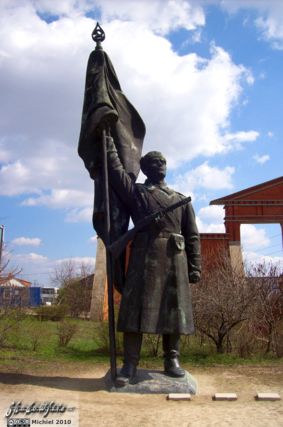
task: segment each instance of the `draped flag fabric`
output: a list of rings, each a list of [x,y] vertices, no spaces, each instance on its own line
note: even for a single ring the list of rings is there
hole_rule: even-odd
[[[104,240],[104,200],[102,176],[101,151],[101,133],[98,126],[105,121],[110,122],[110,130],[121,161],[125,169],[135,181],[140,169],[140,161],[143,141],[145,134],[145,126],[139,114],[123,93],[113,66],[108,56],[101,48],[97,48],[90,55],[87,67],[84,101],[78,152],[95,183],[95,191],[93,221],[94,228],[99,236]],[[128,229],[129,215],[119,197],[110,187],[109,195],[110,199],[110,209],[111,227],[110,240],[114,241]]]

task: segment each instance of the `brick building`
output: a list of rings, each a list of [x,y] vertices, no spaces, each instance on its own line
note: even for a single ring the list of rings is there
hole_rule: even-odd
[[[243,264],[241,248],[241,241],[240,228],[241,224],[251,224],[276,223],[281,225],[282,237],[283,240],[283,177],[280,177],[212,201],[211,200],[210,205],[223,205],[224,213],[224,217],[225,233],[200,233],[202,257],[207,268],[213,268],[213,264],[217,257],[222,256],[223,252],[229,256],[232,264],[243,271]],[[98,320],[102,320],[107,318],[107,285],[105,265],[105,250],[102,242],[98,239],[95,276],[94,277],[91,306],[91,318]],[[115,302],[119,302],[119,294],[115,293],[114,298]]]

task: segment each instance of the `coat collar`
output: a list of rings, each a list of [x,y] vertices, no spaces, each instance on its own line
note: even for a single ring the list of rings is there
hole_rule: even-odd
[[[157,190],[161,190],[165,192],[166,194],[170,195],[175,192],[174,191],[170,189],[167,185],[165,181],[161,184],[154,184],[148,179],[147,178],[144,184],[147,189],[147,190],[152,191]]]

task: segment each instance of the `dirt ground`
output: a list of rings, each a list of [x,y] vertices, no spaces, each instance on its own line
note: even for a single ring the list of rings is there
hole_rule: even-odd
[[[166,395],[147,395],[116,393],[111,393],[105,390],[103,378],[109,368],[105,365],[87,366],[80,366],[71,364],[62,369],[59,365],[51,367],[47,365],[31,369],[20,367],[15,371],[0,369],[0,426],[7,426],[7,420],[5,415],[14,401],[30,405],[34,402],[40,403],[53,401],[55,405],[64,404],[68,409],[62,414],[55,413],[44,418],[42,414],[27,415],[23,413],[11,415],[9,419],[20,418],[31,418],[31,425],[55,424],[76,427],[110,427],[140,427],[144,426],[171,427],[208,427],[212,426],[225,427],[276,427],[283,426],[283,400],[272,402],[259,402],[254,399],[256,392],[278,392],[283,398],[283,366],[253,367],[227,367],[197,368],[190,369],[190,373],[195,377],[198,383],[198,394],[189,401],[183,401],[175,402],[166,400]],[[217,402],[212,400],[212,395],[217,392],[234,392],[238,394],[238,400],[229,402]]]

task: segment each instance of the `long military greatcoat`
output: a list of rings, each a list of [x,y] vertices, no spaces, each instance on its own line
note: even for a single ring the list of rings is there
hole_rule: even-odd
[[[129,264],[121,301],[117,330],[124,332],[136,332],[166,334],[192,334],[194,331],[191,296],[188,273],[200,270],[200,242],[193,208],[190,202],[168,214],[157,223],[153,223],[141,232],[137,233],[132,243]],[[152,185],[149,181],[144,184],[135,184],[123,168],[116,152],[111,150],[108,154],[110,181],[111,185],[127,206],[134,222],[135,223],[149,214],[166,207],[181,200],[184,196],[169,188],[165,184],[161,186]]]

